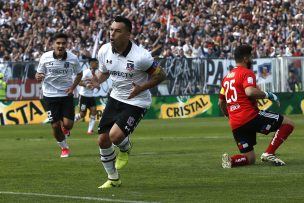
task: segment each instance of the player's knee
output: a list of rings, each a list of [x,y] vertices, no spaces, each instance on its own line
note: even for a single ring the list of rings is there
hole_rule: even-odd
[[[59,121],[55,122],[54,122],[51,124],[52,128],[56,129],[58,129],[56,128],[61,129],[61,122]]]
[[[74,122],[70,122],[68,123],[64,123],[63,126],[66,130],[71,130],[73,127]]]
[[[91,109],[90,111],[90,115],[94,115],[94,117],[97,113],[97,110],[95,109]]]
[[[98,139],[98,143],[101,148],[108,148],[113,145],[112,144],[112,143],[110,139],[109,140],[109,135],[105,133],[101,134],[100,134]]]
[[[249,158],[247,157],[248,160],[248,164],[251,165],[255,164],[256,160],[256,158],[255,157],[251,157]]]
[[[295,127],[295,123],[289,118],[285,116],[284,117],[282,124],[286,124],[291,126],[294,130]]]
[[[115,133],[110,133],[109,137],[110,137],[111,142],[115,145],[119,145],[122,141],[122,140],[125,138],[120,135]]]
[[[247,159],[248,164],[250,165],[255,164],[256,160],[256,157],[254,151],[253,150],[251,151],[246,153],[245,155]]]
[[[83,118],[85,117],[85,113],[84,112],[80,112],[80,117]]]

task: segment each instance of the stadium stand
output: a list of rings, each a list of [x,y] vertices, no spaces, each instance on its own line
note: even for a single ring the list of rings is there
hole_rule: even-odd
[[[132,20],[133,26],[133,40],[151,51],[153,55],[162,57],[183,56],[190,58],[197,57],[231,58],[234,48],[242,43],[250,43],[254,48],[254,57],[303,56],[304,50],[304,2],[300,0],[274,0],[268,1],[246,0],[241,1],[233,0],[220,0],[216,1],[208,0],[106,0],[0,0],[0,61],[37,61],[43,52],[49,50],[51,45],[50,40],[52,33],[60,31],[68,33],[70,37],[69,49],[78,55],[80,59],[86,59],[96,53],[97,48],[108,40],[107,29],[113,16],[122,15]]]

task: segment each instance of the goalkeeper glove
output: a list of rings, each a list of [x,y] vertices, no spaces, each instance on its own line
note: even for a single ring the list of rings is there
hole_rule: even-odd
[[[279,98],[273,93],[268,91],[263,93],[265,93],[265,98],[270,100],[276,102],[279,107],[280,105],[280,103]]]

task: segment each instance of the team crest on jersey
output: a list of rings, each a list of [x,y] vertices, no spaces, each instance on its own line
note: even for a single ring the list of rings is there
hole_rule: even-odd
[[[135,121],[134,117],[130,116],[132,117],[129,117],[127,123],[129,126],[133,126],[134,125],[134,121]]]
[[[69,68],[70,64],[69,62],[65,62],[64,66],[65,68]]]
[[[133,71],[134,69],[134,63],[127,63],[127,65],[126,69],[129,71]]]
[[[247,80],[247,81],[249,84],[253,84],[253,78],[252,77],[248,77]]]

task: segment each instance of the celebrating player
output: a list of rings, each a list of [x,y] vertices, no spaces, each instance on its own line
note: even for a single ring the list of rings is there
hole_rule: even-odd
[[[110,29],[110,42],[102,46],[98,53],[98,57],[101,74],[97,74],[99,81],[93,81],[93,85],[101,83],[110,77],[113,82],[112,89],[98,128],[100,153],[103,166],[108,175],[108,180],[98,188],[110,188],[120,186],[121,182],[117,169],[123,168],[128,162],[131,145],[129,136],[134,130],[148,109],[151,103],[151,95],[148,89],[152,88],[162,82],[166,77],[164,72],[148,51],[138,46],[134,43],[130,41],[132,26],[131,21],[124,17],[117,16],[112,23]],[[115,150],[113,144],[120,149],[116,160]]]
[[[35,77],[40,83],[42,80],[43,100],[44,106],[48,115],[48,118],[51,123],[53,134],[58,143],[61,148],[61,158],[68,157],[70,153],[66,138],[69,135],[74,123],[74,111],[73,92],[80,81],[82,76],[82,70],[76,55],[70,52],[66,51],[68,35],[62,33],[56,33],[53,38],[53,46],[54,50],[46,52],[41,56]],[[72,77],[75,73],[76,75],[74,82]]]

